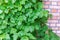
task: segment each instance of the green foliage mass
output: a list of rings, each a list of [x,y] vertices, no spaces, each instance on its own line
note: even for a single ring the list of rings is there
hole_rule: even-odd
[[[60,40],[58,39],[59,37],[55,35],[52,31],[49,30],[47,25],[46,24],[49,17],[48,11],[43,9],[43,4],[42,0],[0,0],[0,40]]]

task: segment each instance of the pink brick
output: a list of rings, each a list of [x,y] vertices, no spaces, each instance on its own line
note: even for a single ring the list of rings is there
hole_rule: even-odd
[[[53,16],[60,16],[60,13],[52,13]]]
[[[54,9],[60,9],[60,6],[54,6],[52,5],[48,7],[51,9],[53,8]]]
[[[60,0],[48,0],[51,1],[60,1]]]
[[[60,30],[60,27],[57,29]]]
[[[57,31],[58,29],[58,27],[52,27],[53,31]]]
[[[55,1],[51,3],[53,5],[57,5],[57,2]]]
[[[51,9],[52,13],[56,13],[57,11],[57,9],[52,9],[52,11]]]
[[[57,18],[57,16],[53,16],[52,19],[52,20],[56,20]]]
[[[58,30],[57,33],[60,33],[60,30]]]
[[[60,27],[60,23],[55,24]]]
[[[60,14],[60,9],[58,11]]]
[[[55,27],[57,25],[55,23],[51,23],[50,25],[51,27]]]
[[[55,33],[59,36],[60,36],[60,33]]]
[[[44,7],[45,9],[49,8],[48,5],[45,5]]]
[[[48,20],[48,23],[58,23],[58,20]]]
[[[60,18],[59,16],[54,16],[53,15],[52,20],[59,20]]]
[[[59,0],[58,5],[60,5],[60,1]]]
[[[52,14],[54,16],[50,19],[49,17],[48,23],[50,24],[46,24],[50,26],[48,27],[51,28],[55,34],[56,33],[58,35],[60,35],[60,0],[44,0],[45,2],[44,1],[45,9],[49,11],[49,14]],[[46,7],[46,5],[47,5],[47,6]]]
[[[52,2],[47,1],[45,1],[44,4],[48,5]]]

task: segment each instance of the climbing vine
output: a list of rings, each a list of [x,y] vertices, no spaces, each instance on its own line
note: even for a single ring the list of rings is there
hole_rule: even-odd
[[[51,37],[54,37],[52,35],[54,35],[54,33],[52,33],[54,32],[48,32],[52,30],[50,30],[48,31],[48,26],[46,24],[49,17],[48,11],[44,9],[43,8],[43,4],[42,0],[0,0],[0,40],[55,40],[54,38],[52,39],[49,37],[49,33],[51,34]],[[58,40],[58,39],[57,38],[57,40]]]

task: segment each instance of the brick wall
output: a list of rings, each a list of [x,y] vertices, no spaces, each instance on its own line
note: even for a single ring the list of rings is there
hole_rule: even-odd
[[[51,29],[52,27],[53,32],[54,32],[58,35],[60,36],[60,0],[44,0],[44,8],[49,11],[49,13],[53,15],[53,18],[48,20],[48,24]]]

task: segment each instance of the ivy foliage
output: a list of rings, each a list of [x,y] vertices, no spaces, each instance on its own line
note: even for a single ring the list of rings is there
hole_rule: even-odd
[[[52,32],[51,31],[49,36],[49,32],[48,34],[49,30],[46,34],[47,29],[48,31],[48,26],[46,24],[49,17],[48,11],[43,9],[43,4],[42,0],[0,0],[0,40],[60,40],[58,39],[59,38],[55,39],[56,36],[53,35],[56,35]],[[50,38],[51,35],[52,38]],[[57,37],[58,37],[58,36],[57,35]]]

